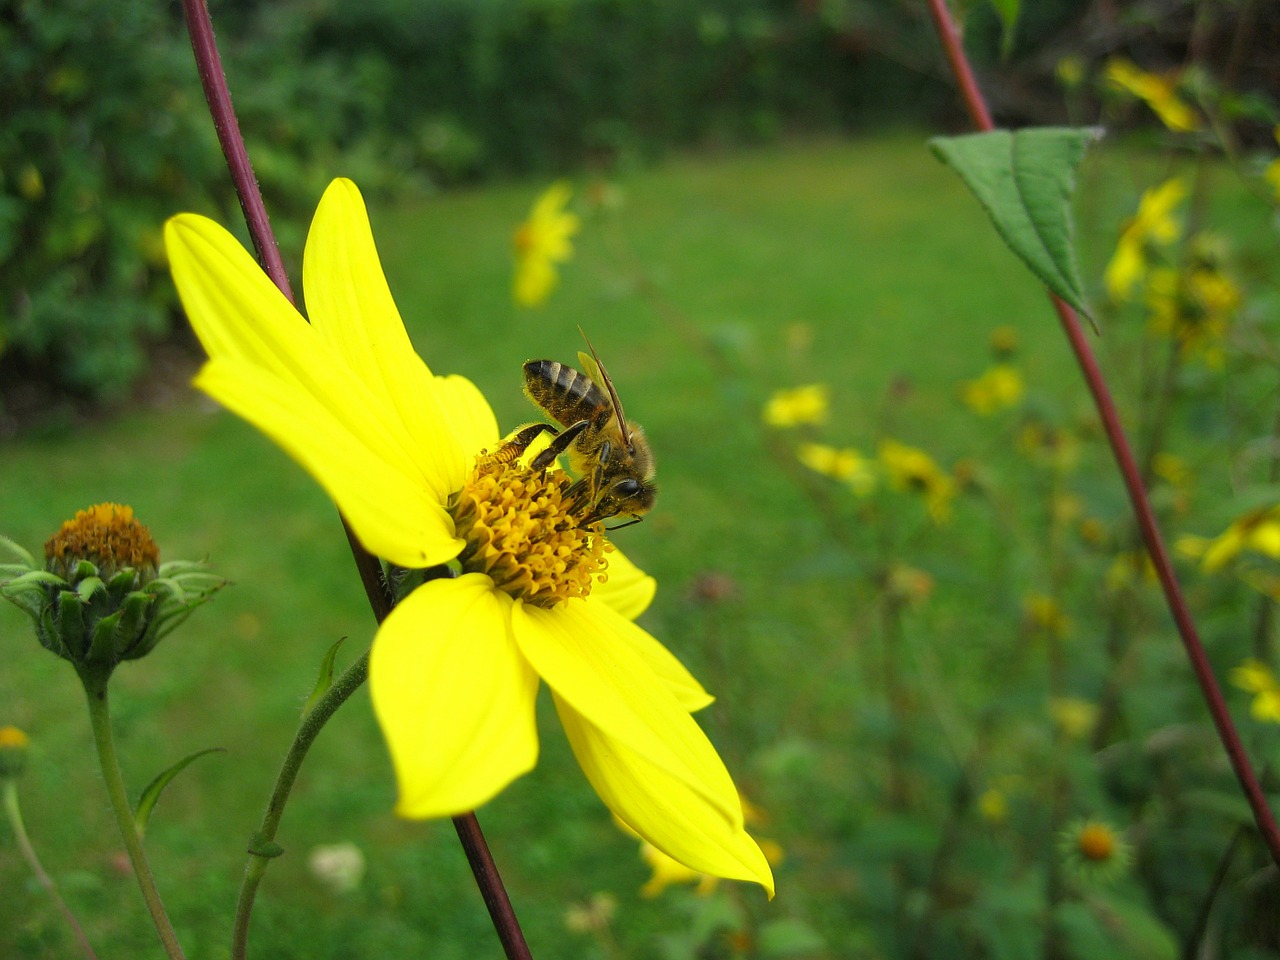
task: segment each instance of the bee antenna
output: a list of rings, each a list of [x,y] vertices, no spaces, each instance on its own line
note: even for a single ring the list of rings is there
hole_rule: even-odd
[[[630,433],[620,400],[611,380],[593,345],[580,325],[578,329],[589,349],[593,359],[599,369],[605,387],[612,403],[624,444],[629,448],[631,447]]]

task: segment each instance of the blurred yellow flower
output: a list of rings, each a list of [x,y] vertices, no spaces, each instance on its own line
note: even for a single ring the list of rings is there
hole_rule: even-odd
[[[1059,837],[1059,846],[1066,869],[1080,882],[1105,882],[1127,867],[1132,859],[1132,848],[1124,839],[1120,832],[1108,823],[1096,818],[1077,820],[1065,829]]]
[[[1280,560],[1280,505],[1250,511],[1233,521],[1223,533],[1213,539],[1185,536],[1178,540],[1177,549],[1182,555],[1199,559],[1204,572],[1215,572],[1244,552],[1260,554],[1272,559]]]
[[[1263,175],[1264,180],[1272,187],[1274,199],[1280,203],[1280,157],[1269,163],[1264,170]],[[1278,144],[1280,144],[1280,125],[1278,125],[1273,132]]]
[[[1224,360],[1223,345],[1231,322],[1242,301],[1239,287],[1217,267],[1216,258],[1197,258],[1184,271],[1165,267],[1152,268],[1148,277],[1146,300],[1149,332],[1174,339],[1184,357],[1198,356],[1214,369],[1220,369]]]
[[[1123,90],[1143,100],[1157,115],[1167,128],[1176,132],[1192,132],[1200,128],[1200,122],[1196,114],[1176,93],[1176,78],[1172,76],[1161,76],[1145,72],[1123,57],[1110,60],[1106,69],[1106,78],[1115,87]]]
[[[0,779],[16,777],[25,768],[29,743],[29,737],[25,732],[14,726],[0,727]]]
[[[1031,420],[1023,425],[1018,436],[1017,445],[1021,452],[1034,462],[1047,467],[1066,472],[1077,464],[1080,453],[1080,443],[1076,436],[1067,430],[1039,420]]]
[[[517,228],[512,239],[516,263],[513,292],[516,303],[526,307],[542,306],[558,283],[557,265],[570,259],[573,253],[571,239],[580,227],[579,217],[564,210],[572,194],[569,183],[561,181],[553,184],[536,200],[528,219]]]
[[[1033,631],[1059,637],[1065,636],[1069,629],[1071,622],[1056,599],[1046,594],[1032,593],[1024,597],[1023,604],[1024,621],[1029,629]]]
[[[997,824],[1005,822],[1008,816],[1008,801],[1004,792],[994,787],[989,787],[978,797],[977,806],[980,814],[988,823]]]
[[[1251,715],[1259,721],[1280,723],[1280,684],[1269,667],[1257,659],[1248,659],[1231,671],[1230,680],[1236,687],[1255,695],[1251,705]]]
[[[1140,281],[1145,277],[1152,249],[1176,242],[1181,234],[1181,226],[1173,216],[1173,211],[1186,197],[1189,188],[1183,178],[1172,178],[1162,184],[1143,192],[1136,215],[1128,221],[1123,229],[1114,254],[1104,272],[1104,281],[1111,299],[1118,302],[1129,299]]]
[[[765,405],[762,416],[767,425],[778,428],[787,428],[802,425],[818,425],[826,421],[829,409],[829,387],[825,384],[812,384],[786,389],[781,389],[774,392]]]
[[[903,444],[893,439],[884,439],[879,443],[878,454],[893,489],[918,493],[923,497],[928,511],[935,523],[944,524],[950,520],[952,503],[957,491],[955,481],[923,450]]]
[[[1149,555],[1143,548],[1133,551],[1121,552],[1115,556],[1104,577],[1105,585],[1109,591],[1114,592],[1144,584],[1153,584],[1157,582],[1157,574]]]
[[[992,330],[989,340],[990,349],[995,357],[1000,360],[1007,359],[1017,351],[1018,345],[1018,334],[1016,328],[1010,325],[1002,325]]]
[[[838,448],[816,443],[804,443],[797,448],[797,456],[801,463],[813,470],[848,485],[857,496],[865,496],[874,491],[878,481],[875,463],[853,448]]]
[[[1097,705],[1084,699],[1069,697],[1055,697],[1050,700],[1049,705],[1050,716],[1054,724],[1064,737],[1073,740],[1080,740],[1091,734],[1097,721],[1098,711]]]
[[[1015,406],[1021,401],[1025,388],[1023,377],[1017,368],[1008,364],[1000,363],[991,367],[976,379],[962,384],[962,399],[973,411],[983,416]]]

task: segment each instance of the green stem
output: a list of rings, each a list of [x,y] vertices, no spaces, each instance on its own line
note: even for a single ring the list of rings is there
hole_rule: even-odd
[[[280,770],[260,826],[249,847],[249,855],[238,899],[234,923],[231,956],[235,960],[243,960],[246,954],[248,930],[257,889],[270,861],[281,852],[274,842],[286,804],[307,753],[326,723],[334,713],[367,679],[369,656],[367,651],[346,670],[303,718]]]
[[[98,960],[96,955],[83,929],[74,914],[58,892],[54,881],[43,868],[26,831],[20,808],[16,783],[13,779],[6,779],[3,786],[3,805],[21,853],[41,886],[45,889],[70,928],[87,960]]]
[[[184,960],[184,955],[163,905],[148,861],[146,857],[120,769],[110,722],[108,692],[109,670],[86,665],[77,669],[85,690],[92,730],[105,784],[116,819],[140,889],[169,960]]]

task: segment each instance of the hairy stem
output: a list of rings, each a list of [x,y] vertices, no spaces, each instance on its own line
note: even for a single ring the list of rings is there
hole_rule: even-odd
[[[108,688],[109,671],[87,666],[78,670],[86,695],[91,725],[105,785],[119,829],[143,897],[167,956],[172,960],[183,960],[184,956],[162,902],[148,861],[145,854],[120,769],[110,723]]]
[[[1074,310],[1057,296],[1050,294],[1056,313],[1092,395],[1142,535],[1201,692],[1259,830],[1274,862],[1280,867],[1280,830],[1237,732],[1201,642],[1175,574],[1134,457],[1105,378],[1100,369]],[[954,24],[944,0],[928,0],[932,16],[975,127],[984,132],[995,128],[974,78]]]
[[[80,923],[60,894],[53,880],[44,869],[26,831],[21,812],[15,779],[6,778],[3,783],[2,803],[22,856],[28,864],[37,881],[46,891],[53,901],[55,906],[70,928],[86,960],[98,960],[96,955]]]

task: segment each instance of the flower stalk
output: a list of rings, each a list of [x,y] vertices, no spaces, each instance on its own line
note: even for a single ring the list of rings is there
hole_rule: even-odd
[[[144,900],[151,915],[166,954],[172,960],[184,960],[184,955],[171,922],[162,903],[140,836],[119,766],[110,720],[108,684],[111,669],[88,664],[76,666],[85,691],[91,725],[105,785],[117,823]]]
[[[1074,310],[1055,294],[1049,296],[1092,397],[1128,495],[1140,531],[1209,712],[1251,810],[1260,833],[1274,862],[1280,866],[1280,831],[1233,722],[1177,580],[1138,467],[1109,388]],[[980,132],[994,130],[994,124],[966,57],[957,26],[943,0],[929,0],[930,13],[973,124]]]

